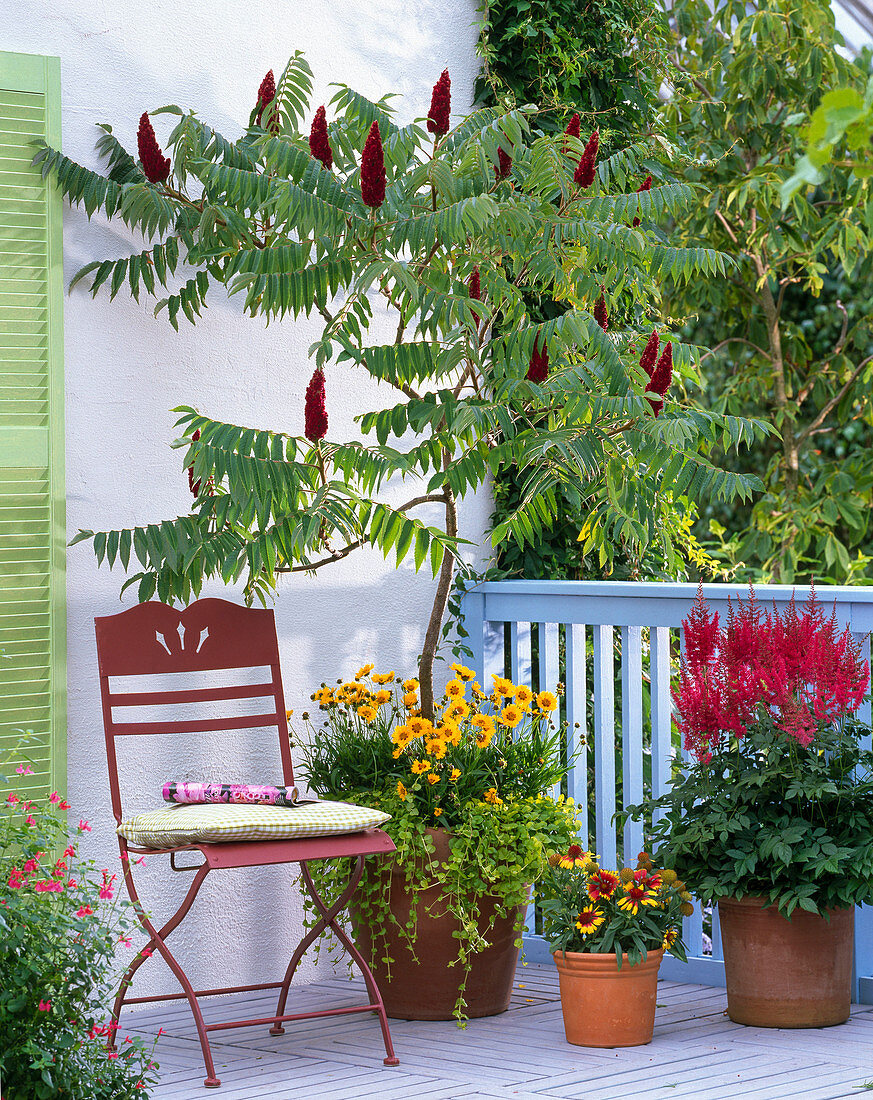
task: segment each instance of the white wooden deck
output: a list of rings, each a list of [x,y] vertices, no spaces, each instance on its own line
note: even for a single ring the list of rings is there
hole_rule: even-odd
[[[187,1100],[210,1097],[226,1100],[356,1100],[363,1097],[384,1100],[508,1100],[666,1098],[681,1100],[789,1100],[828,1100],[862,1096],[873,1087],[873,1006],[856,1006],[851,1021],[837,1028],[795,1031],[747,1028],[726,1019],[724,990],[665,981],[660,984],[654,1040],[650,1046],[618,1050],[591,1050],[568,1045],[564,1038],[555,972],[550,966],[520,966],[512,1006],[502,1016],[472,1021],[462,1031],[452,1022],[390,1022],[400,1067],[383,1067],[384,1052],[378,1022],[370,1015],[287,1023],[285,1035],[271,1038],[266,1027],[212,1032],[213,1053],[222,1088],[204,1089],[200,1048],[187,1006],[178,1001],[122,1016],[120,1033],[153,1036],[162,1025],[166,1031],[156,1047],[161,1076],[154,1100]],[[287,1012],[359,1003],[364,984],[337,978],[292,990]],[[206,1021],[268,1015],[274,1003],[272,993],[206,1000]]]

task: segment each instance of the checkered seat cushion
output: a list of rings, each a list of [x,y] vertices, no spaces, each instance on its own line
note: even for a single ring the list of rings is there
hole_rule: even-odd
[[[391,816],[378,810],[342,802],[320,801],[316,803],[287,807],[260,805],[199,804],[171,805],[143,813],[122,822],[116,831],[133,845],[142,848],[169,848],[194,843],[216,843],[255,840],[285,839],[356,832],[380,825]]]

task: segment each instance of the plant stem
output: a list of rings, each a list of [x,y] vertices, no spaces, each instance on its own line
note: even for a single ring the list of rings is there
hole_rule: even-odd
[[[432,721],[434,713],[433,669],[443,618],[445,614],[450,593],[454,570],[455,558],[453,553],[447,549],[443,558],[433,605],[419,662],[419,675],[422,716]],[[458,521],[455,497],[450,487],[446,484],[443,491],[445,503],[445,522],[446,534],[453,539],[458,536]],[[448,452],[443,452],[443,467],[447,466],[449,459]]]

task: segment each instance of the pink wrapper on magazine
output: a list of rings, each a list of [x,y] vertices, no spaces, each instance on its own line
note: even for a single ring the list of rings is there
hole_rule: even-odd
[[[262,785],[169,781],[163,785],[163,799],[169,802],[188,804],[221,803],[226,804],[292,806],[302,803],[308,803],[317,800],[301,798],[297,787]]]

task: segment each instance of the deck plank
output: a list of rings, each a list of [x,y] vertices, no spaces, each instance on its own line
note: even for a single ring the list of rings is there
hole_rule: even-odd
[[[836,1028],[795,1031],[743,1027],[727,1019],[723,989],[660,981],[654,1039],[649,1046],[609,1050],[575,1047],[565,1043],[555,967],[532,964],[519,968],[509,1011],[501,1016],[470,1021],[463,1031],[453,1022],[390,1021],[400,1067],[383,1067],[384,1050],[378,1022],[371,1014],[288,1022],[284,1036],[270,1036],[267,1025],[210,1032],[221,1089],[211,1093],[222,1100],[463,1100],[671,1100],[837,1100],[864,1095],[864,1084],[873,1078],[873,1006],[854,1006],[851,1021]],[[155,1055],[160,1065],[160,1081],[153,1100],[188,1100],[207,1096],[200,1046],[186,1001],[175,1001],[123,1013],[121,1031],[150,1039],[163,1027]],[[341,975],[291,990],[287,1011],[321,1010],[360,1003],[366,997],[362,980]],[[270,1016],[277,1000],[274,991],[205,1000],[206,1022]]]

